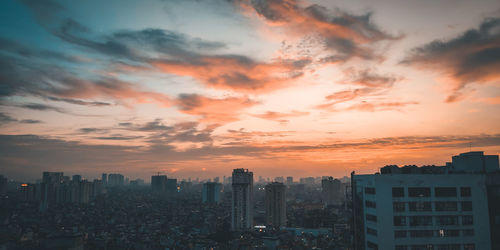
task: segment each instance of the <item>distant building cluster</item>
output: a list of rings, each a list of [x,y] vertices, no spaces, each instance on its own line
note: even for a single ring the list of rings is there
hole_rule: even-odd
[[[359,175],[352,173],[351,177],[335,178],[328,176],[299,178],[296,182],[292,176],[269,178],[258,177],[254,183],[254,172],[241,168],[233,169],[231,176],[216,177],[212,179],[177,179],[158,174],[151,176],[151,183],[146,186],[143,179],[130,180],[119,173],[103,173],[101,179],[89,181],[80,175],[66,176],[61,172],[44,172],[37,184],[12,182],[0,175],[0,203],[6,212],[0,219],[5,227],[0,229],[0,248],[29,249],[129,249],[341,249],[370,250],[376,249],[413,250],[467,250],[500,249],[500,189],[500,169],[497,155],[486,155],[482,152],[469,152],[452,157],[452,161],[444,166],[386,166],[380,169],[380,173]]]

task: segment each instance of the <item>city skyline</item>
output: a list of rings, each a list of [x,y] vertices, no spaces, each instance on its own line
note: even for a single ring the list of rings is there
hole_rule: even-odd
[[[373,173],[386,165],[445,165],[450,156],[467,151],[482,151],[490,155],[500,155],[500,115],[500,54],[500,3],[496,1],[376,1],[230,1],[218,0],[196,1],[30,1],[0,2],[0,21],[5,24],[0,27],[0,172],[9,179],[32,181],[38,179],[44,170],[81,175],[89,179],[98,178],[103,173],[120,173],[125,176],[147,180],[157,172],[174,178],[230,176],[232,170],[238,168],[250,169],[257,177],[292,176],[297,179],[308,176],[347,176],[351,173]]]

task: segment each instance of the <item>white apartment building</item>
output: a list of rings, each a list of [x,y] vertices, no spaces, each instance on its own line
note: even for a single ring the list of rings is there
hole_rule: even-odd
[[[352,174],[354,227],[355,233],[355,249],[412,250],[484,250],[493,249],[492,244],[493,239],[492,230],[499,225],[491,225],[490,220],[492,213],[489,208],[488,191],[492,176],[497,179],[499,175],[493,173],[499,171],[498,162],[498,156],[484,156],[482,152],[470,152],[453,157],[453,162],[443,167],[423,167],[409,166],[401,168],[394,166],[387,166],[381,170],[381,174],[361,175]]]

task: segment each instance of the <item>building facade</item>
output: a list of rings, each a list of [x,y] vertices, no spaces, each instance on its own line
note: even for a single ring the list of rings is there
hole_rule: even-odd
[[[265,195],[266,217],[266,221],[267,225],[275,227],[282,227],[286,226],[286,186],[282,183],[278,182],[274,182],[265,186]]]
[[[477,157],[483,152],[469,152],[453,158],[453,162],[441,167],[430,166],[419,168],[415,166],[409,166],[401,168],[394,166],[387,166],[380,170],[382,174],[362,175],[352,174],[353,210],[354,217],[355,249],[362,250],[366,249],[427,250],[445,249],[449,250],[496,249],[492,247],[493,238],[491,232],[495,226],[490,223],[492,201],[487,191],[494,178],[494,172],[499,172],[497,155],[496,163],[490,159],[487,167],[482,163],[478,165]],[[472,155],[475,160],[459,167],[455,165],[458,158],[463,165],[463,159]],[[487,156],[488,159],[496,158]]]
[[[252,228],[253,224],[253,173],[248,171],[248,169],[234,169],[232,175],[232,188],[231,223],[231,227],[233,231],[247,230]]]
[[[156,175],[151,177],[151,183],[152,191],[155,193],[162,193],[164,192],[166,187],[167,177],[166,175]]]
[[[322,192],[321,194],[323,203],[326,205],[341,205],[343,196],[342,198],[344,192],[343,192],[340,180],[336,179],[332,177],[326,177],[328,178],[323,178],[321,182],[322,188]]]
[[[205,203],[219,203],[221,200],[222,184],[215,182],[208,182],[203,184],[202,193],[202,202]]]

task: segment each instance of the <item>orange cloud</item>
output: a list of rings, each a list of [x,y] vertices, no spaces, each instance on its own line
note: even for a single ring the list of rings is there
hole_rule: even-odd
[[[287,112],[275,112],[269,111],[263,114],[255,114],[251,116],[269,120],[273,120],[283,122],[287,122],[287,120],[284,120],[284,118],[293,117],[305,116],[309,114],[309,112],[304,112],[293,110],[295,111]]]
[[[295,61],[276,61],[269,63],[264,63],[256,62],[249,58],[242,56],[237,56],[230,55],[226,56],[201,56],[192,61],[186,60],[182,61],[168,60],[159,60],[151,61],[151,64],[165,73],[192,77],[198,80],[205,85],[215,88],[233,90],[239,92],[266,92],[278,89],[286,86],[289,81],[302,75],[301,69],[307,64],[307,60]]]
[[[258,103],[247,98],[231,97],[219,99],[211,98],[195,94],[181,94],[176,100],[175,102],[178,107],[180,112],[191,115],[201,116],[200,122],[219,124],[224,124],[238,120],[241,111]]]

